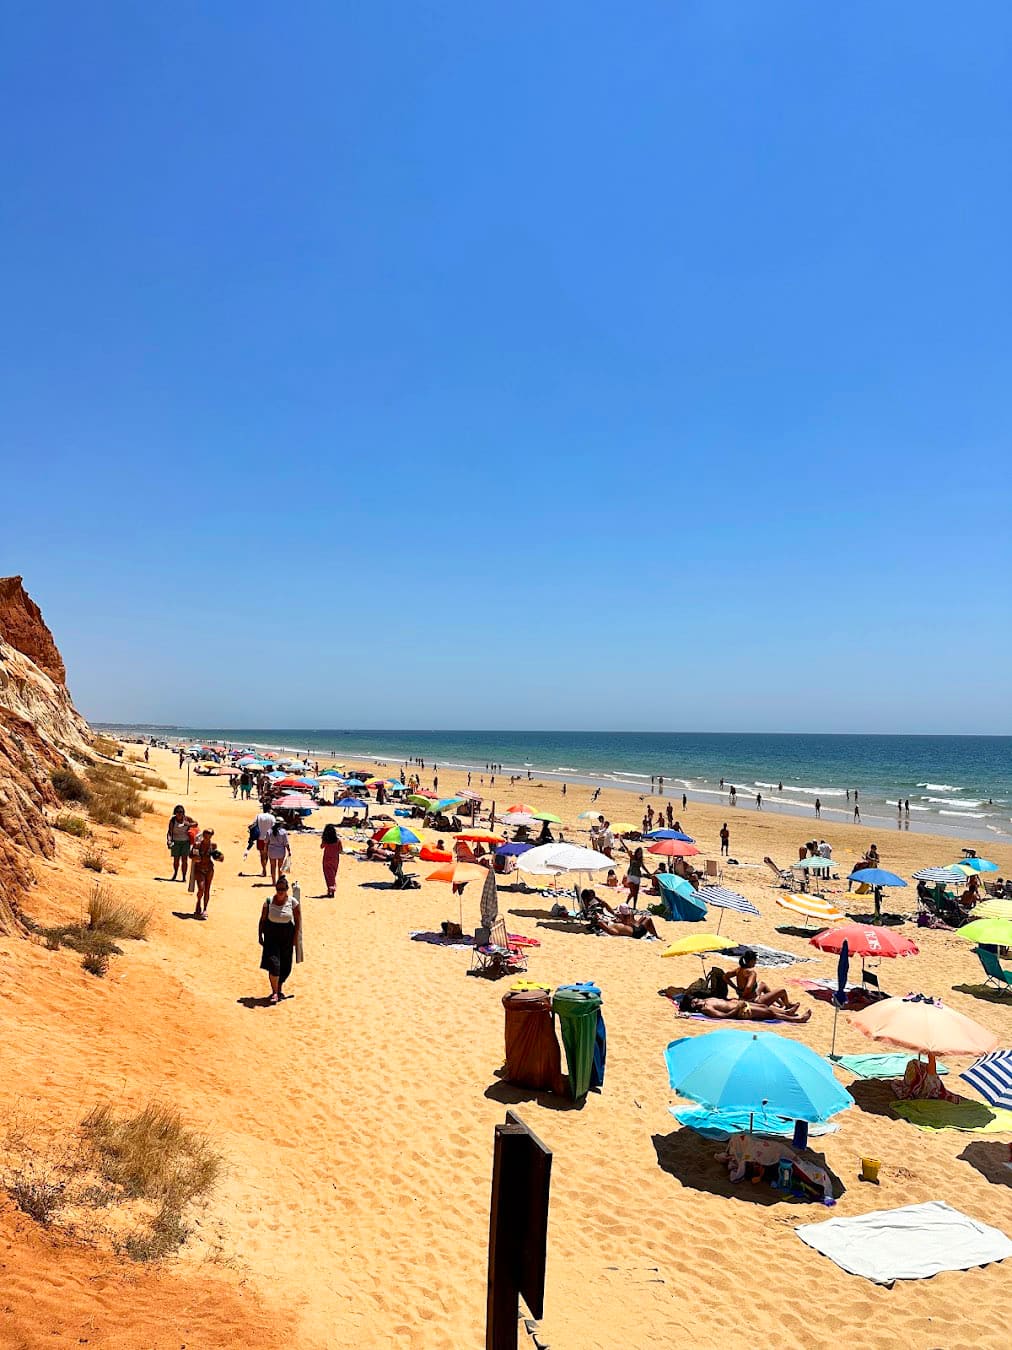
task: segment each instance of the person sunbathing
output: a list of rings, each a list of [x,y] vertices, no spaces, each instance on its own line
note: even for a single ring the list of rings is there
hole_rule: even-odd
[[[659,938],[651,916],[637,911],[631,911],[626,907],[618,907],[626,913],[615,913],[605,918],[604,902],[599,901],[589,915],[592,930],[614,936],[623,936],[641,939],[648,937]]]
[[[762,1003],[750,1003],[743,999],[724,999],[688,994],[683,996],[680,1005],[681,1012],[698,1013],[706,1017],[721,1020],[777,1020],[793,1023],[804,1023],[811,1019],[812,1012],[810,1008],[803,1012],[791,1011],[786,1008],[769,1006]]]
[[[748,949],[740,955],[738,968],[726,973],[728,981],[734,985],[741,999],[748,1003],[758,1003],[768,1006],[776,1005],[793,1012],[800,1007],[799,1001],[791,1001],[785,989],[781,988],[774,990],[763,980],[759,979],[756,970],[757,957],[754,951]]]

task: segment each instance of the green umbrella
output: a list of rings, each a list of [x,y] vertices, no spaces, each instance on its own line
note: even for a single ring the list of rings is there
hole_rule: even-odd
[[[546,811],[541,811],[533,813],[535,819],[553,823],[561,823],[561,817]]]
[[[996,918],[975,919],[957,930],[955,935],[978,944],[1000,946],[1012,946],[1012,920]]]
[[[417,794],[409,794],[405,800],[415,805],[427,808],[432,804],[433,799]]]
[[[386,830],[381,836],[377,842],[386,845],[413,845],[421,842],[419,836],[409,829],[402,826],[393,826]]]

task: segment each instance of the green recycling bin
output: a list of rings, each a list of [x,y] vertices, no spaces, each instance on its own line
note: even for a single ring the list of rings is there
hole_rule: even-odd
[[[602,1001],[600,995],[588,989],[561,988],[556,991],[552,1004],[552,1010],[559,1020],[561,1038],[565,1052],[569,1078],[570,1096],[578,1102],[587,1096],[591,1080],[599,1014]]]

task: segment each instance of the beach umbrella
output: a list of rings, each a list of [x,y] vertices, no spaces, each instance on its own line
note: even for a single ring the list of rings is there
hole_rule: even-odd
[[[614,862],[605,855],[594,850],[569,843],[556,842],[533,847],[522,855],[518,866],[520,870],[547,873],[584,872],[590,873],[614,868]]]
[[[849,966],[849,947],[845,938],[840,945],[837,972],[837,987],[832,996],[834,1011],[833,1029],[830,1056],[831,1061],[835,1059],[835,1044],[839,1011],[847,1002]]]
[[[978,1091],[990,1105],[1012,1111],[1012,1050],[1005,1049],[986,1054],[960,1076]]]
[[[671,944],[660,954],[664,957],[669,957],[687,955],[699,955],[707,953],[730,950],[738,945],[737,941],[712,934],[694,934],[679,939]]]
[[[913,941],[891,929],[849,922],[839,927],[821,932],[809,940],[812,945],[825,952],[839,953],[845,943],[851,955],[883,957],[900,957],[918,954],[919,949]]]
[[[527,804],[519,803],[507,808],[506,814],[521,813],[527,815],[534,816],[536,808]]]
[[[701,851],[693,844],[673,839],[662,839],[651,845],[648,851],[652,854],[670,857],[685,857],[698,855]]]
[[[483,799],[480,794],[470,789],[464,789],[457,792],[457,796],[463,799],[480,803]]]
[[[367,810],[367,804],[364,800],[354,797],[338,799],[334,804],[337,807],[347,810],[356,811]]]
[[[428,808],[430,804],[430,798],[419,793],[412,793],[405,799],[410,803],[424,808]]]
[[[498,917],[498,901],[496,881],[495,876],[491,869],[486,869],[486,875],[483,886],[480,904],[480,916],[482,926],[490,930]]]
[[[694,892],[694,898],[719,910],[718,933],[722,923],[723,910],[731,910],[744,914],[759,915],[761,910],[745,897],[727,888],[720,886],[705,886]]]
[[[603,813],[598,810],[590,810],[579,813],[578,819],[582,819],[597,820]]]
[[[693,838],[681,832],[670,829],[663,828],[650,831],[643,837],[653,841],[666,839],[675,840],[687,843],[691,843],[695,842]]]
[[[321,777],[332,777],[343,778],[343,775],[336,768],[327,768],[321,771]]]
[[[849,1022],[866,1037],[901,1047],[929,1053],[929,1068],[935,1071],[934,1056],[940,1054],[983,1055],[997,1048],[999,1040],[993,1033],[956,1010],[924,996],[915,994],[900,998],[887,998],[848,1018]]]
[[[365,787],[366,783],[362,780],[357,778],[348,778],[346,781],[347,786],[357,788]]]
[[[533,816],[520,813],[510,814],[508,813],[498,819],[508,828],[532,827],[538,823]]]
[[[454,837],[465,841],[498,844],[506,843],[503,837],[488,830],[474,829],[475,830],[456,832]]]
[[[826,924],[838,923],[846,920],[846,916],[834,903],[817,896],[792,893],[777,893],[776,904],[781,907],[803,916],[808,919],[815,919]]]
[[[800,870],[810,870],[814,871],[823,870],[830,870],[834,865],[833,861],[819,856],[810,856],[792,863],[792,868]]]
[[[458,798],[448,797],[430,803],[428,807],[428,811],[433,814],[445,812],[463,804],[462,799]]]
[[[956,930],[956,936],[980,945],[1012,946],[1012,920],[1000,918],[975,918],[969,923]]]
[[[388,845],[410,845],[419,844],[423,841],[414,831],[402,826],[394,826],[377,830],[373,836],[373,841]]]
[[[672,1090],[713,1110],[746,1110],[752,1112],[764,1108],[789,1119],[818,1123],[851,1106],[854,1100],[837,1080],[828,1061],[803,1044],[774,1033],[739,1029],[720,1029],[670,1042],[664,1054]]]
[[[272,803],[273,807],[285,810],[311,811],[315,804],[308,795],[296,793],[285,793]]]
[[[556,823],[561,823],[561,818],[553,813],[546,811],[537,811],[533,813],[535,819],[543,822]],[[617,829],[619,827],[613,827]]]
[[[531,850],[535,846],[531,844],[523,842],[510,842],[501,845],[495,849],[495,855],[503,857],[514,856],[514,857]]]
[[[855,871],[850,874],[848,879],[874,887],[906,887],[908,883],[897,875],[881,868],[863,868]]]
[[[992,861],[977,857],[970,857],[954,865],[960,868],[979,873],[987,873],[999,871],[999,865]]]
[[[977,903],[972,910],[972,917],[974,922],[980,919],[1012,920],[1012,899],[1001,899],[993,897],[989,897]]]
[[[638,828],[635,824],[628,822],[614,822],[611,827],[614,832],[620,835],[636,831]],[[546,819],[542,815],[540,819]],[[559,819],[554,817],[551,819]]]
[[[918,870],[911,875],[914,880],[936,883],[946,885],[966,885],[966,875],[955,866],[932,866]]]
[[[388,790],[393,793],[398,793],[407,791],[407,785],[399,780],[392,779],[387,780]]]

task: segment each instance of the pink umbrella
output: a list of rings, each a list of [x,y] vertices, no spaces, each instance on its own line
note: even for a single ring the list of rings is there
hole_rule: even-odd
[[[935,1056],[939,1054],[968,1055],[983,1055],[997,1048],[1000,1042],[993,1033],[963,1014],[923,995],[909,995],[904,998],[893,997],[873,1004],[861,1012],[850,1016],[848,1021],[866,1037],[901,1047],[929,1053],[929,1071],[935,1072]]]
[[[308,795],[297,793],[288,793],[273,802],[273,806],[281,809],[292,810],[311,809],[316,805]]]

